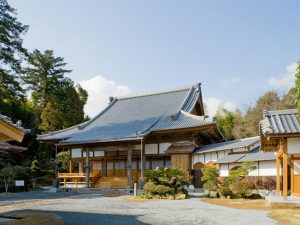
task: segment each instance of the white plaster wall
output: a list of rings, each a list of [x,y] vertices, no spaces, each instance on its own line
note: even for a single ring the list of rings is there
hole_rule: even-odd
[[[288,138],[287,143],[287,150],[288,154],[299,154],[300,152],[300,138]]]
[[[229,175],[228,166],[228,164],[220,164],[219,175],[219,176],[224,177]]]
[[[105,152],[103,151],[95,151],[94,154],[95,157],[100,157],[104,156]]]
[[[172,143],[160,143],[159,146],[159,152],[160,154],[165,152],[169,147],[171,144]]]
[[[259,176],[260,170],[259,172],[258,166],[258,162],[255,162],[254,166],[256,166],[256,169],[250,172],[249,175],[250,176]]]
[[[225,151],[218,151],[218,159],[219,159],[225,156]]]
[[[203,164],[209,163],[207,162],[212,161],[212,153],[208,152],[210,153],[205,153],[205,163]]]
[[[81,149],[72,149],[72,158],[76,158],[81,157]]]
[[[215,161],[213,162],[217,161],[217,153],[216,152],[212,152],[211,155],[212,161]]]
[[[93,157],[93,151],[88,152],[90,153],[90,157]],[[83,157],[86,157],[86,153],[87,152],[83,151]]]
[[[158,152],[158,144],[146,144],[145,147],[145,154],[157,154]]]
[[[294,174],[300,174],[300,160],[295,160],[294,163]]]
[[[260,161],[259,166],[259,176],[276,176],[276,162],[275,160],[273,161]]]

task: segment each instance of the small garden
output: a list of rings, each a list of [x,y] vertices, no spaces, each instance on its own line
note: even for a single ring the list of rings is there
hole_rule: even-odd
[[[144,187],[143,186],[144,194],[141,196],[146,199],[167,199],[171,200],[180,199],[184,199],[188,198],[188,192],[186,188],[190,183],[189,176],[182,169],[173,167],[167,168],[161,167],[149,171],[145,174]]]
[[[208,166],[203,169],[203,177],[201,178],[204,183],[203,187],[204,187],[207,196],[213,198],[237,198],[254,199],[258,199],[262,198],[258,193],[254,184],[249,182],[245,179],[249,174],[252,171],[256,169],[256,167],[252,161],[246,161],[237,169],[230,172],[229,176],[228,176],[221,180],[219,177],[219,170],[215,165]]]

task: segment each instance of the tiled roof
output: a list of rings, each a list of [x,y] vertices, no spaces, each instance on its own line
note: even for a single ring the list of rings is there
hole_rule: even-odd
[[[273,152],[264,152],[259,148],[261,147],[257,147],[255,148],[249,152],[245,153],[235,153],[227,155],[216,161],[217,164],[232,163],[236,162],[239,163],[247,161],[268,161],[275,160],[276,158],[276,154]]]
[[[15,146],[10,144],[6,142],[0,142],[0,153],[3,152],[19,151],[24,151],[28,149],[25,147]]]
[[[195,149],[194,153],[202,153],[218,151],[225,150],[241,148],[246,148],[254,145],[258,143],[259,143],[260,139],[259,136],[255,136],[255,137],[248,138],[230,141],[214,144],[209,145],[201,146]]]
[[[227,155],[221,158],[214,163],[218,163],[216,164],[230,163],[236,162],[240,159],[246,155],[244,154],[230,154],[228,155]]]
[[[246,153],[244,157],[238,160],[237,162],[252,161],[262,161],[275,160],[276,158],[276,154],[273,152],[265,152],[260,149],[260,147],[258,147],[254,149],[249,153]]]
[[[291,134],[296,134],[300,133],[300,126],[299,121],[297,117],[297,110],[293,109],[289,110],[284,110],[268,111],[264,111],[264,118],[260,123],[260,129],[262,134],[266,136],[267,135],[272,135]]]
[[[215,124],[205,116],[194,116],[189,113],[193,108],[201,94],[200,83],[190,87],[179,89],[128,97],[116,98],[101,112],[95,117],[84,124],[60,131],[51,133],[47,135],[39,136],[39,140],[54,140],[65,139],[62,143],[91,142],[99,142],[109,140],[113,140],[138,138],[154,131],[194,127],[211,124]]]
[[[21,121],[18,121],[15,125],[13,122],[10,117],[3,115],[0,113],[0,120],[1,120],[10,125],[14,127],[19,130],[20,130],[25,133],[28,133],[29,131],[29,130],[22,127],[21,125],[22,125]]]

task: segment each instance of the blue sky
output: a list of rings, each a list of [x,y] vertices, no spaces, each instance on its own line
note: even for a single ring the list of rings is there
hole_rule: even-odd
[[[18,17],[21,22],[31,26],[24,39],[24,45],[29,49],[53,49],[56,55],[63,57],[73,71],[70,77],[88,89],[91,97],[87,111],[91,116],[106,103],[108,95],[117,95],[131,93],[137,93],[184,86],[198,82],[202,83],[203,96],[213,111],[220,102],[229,108],[240,107],[246,103],[251,103],[261,94],[268,90],[279,89],[281,93],[293,84],[294,63],[300,59],[300,30],[298,26],[300,19],[300,1],[232,1],[228,0],[210,1],[192,1],[124,0],[114,1],[88,0],[84,1],[74,0],[51,0],[46,1],[34,0],[9,0],[10,4],[18,10]]]

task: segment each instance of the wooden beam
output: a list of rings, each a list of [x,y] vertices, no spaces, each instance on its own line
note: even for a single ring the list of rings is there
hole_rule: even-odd
[[[281,161],[280,158],[277,158],[276,161],[276,171],[277,169],[276,176],[276,188],[277,196],[279,197],[281,195],[280,190],[281,192],[280,188],[281,184],[280,186],[281,181],[280,176],[281,167],[280,169],[281,165]]]
[[[144,178],[145,166],[146,161],[145,158],[145,142],[142,138],[141,143],[141,165],[140,163],[141,167],[140,169],[141,171],[141,176],[142,180]]]
[[[283,141],[282,145],[283,157],[283,196],[285,199],[288,195],[288,163],[287,146],[287,138],[284,138]]]
[[[11,141],[16,140],[14,141],[22,142],[22,141],[24,137],[24,132],[9,124],[1,120],[0,121],[0,134],[3,134],[3,140],[1,137],[1,141]],[[4,138],[5,136],[5,140]]]
[[[90,179],[89,175],[90,177],[90,161],[89,163],[90,159],[90,151],[87,147],[86,152],[86,162],[85,169],[86,177],[85,184],[86,188],[89,188],[90,187],[89,183]]]
[[[295,190],[294,189],[294,159],[292,154],[291,159],[290,169],[291,183],[291,194],[293,194]]]
[[[132,186],[132,148],[130,148],[128,149],[127,162],[127,177],[128,181],[127,183],[129,188],[133,187]]]

